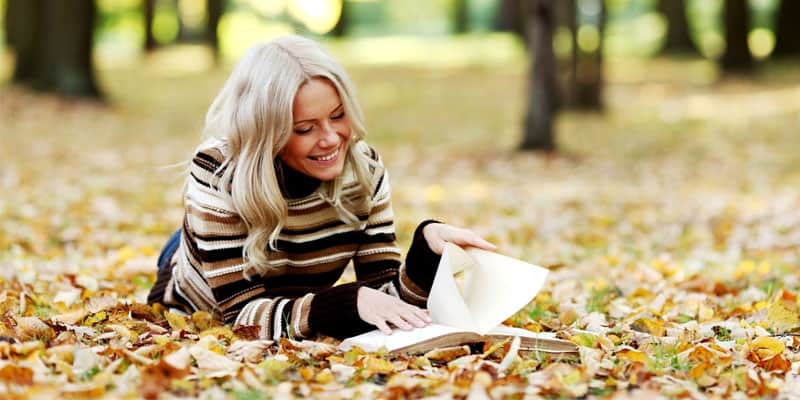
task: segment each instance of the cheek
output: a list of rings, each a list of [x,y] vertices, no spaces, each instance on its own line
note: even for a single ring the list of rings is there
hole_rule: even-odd
[[[337,130],[343,137],[348,138],[351,136],[352,132],[352,128],[349,122],[350,121],[346,119],[342,121],[341,121],[339,126]]]
[[[305,137],[299,136],[293,136],[282,150],[280,153],[282,157],[287,158],[305,158],[313,146],[313,143]]]

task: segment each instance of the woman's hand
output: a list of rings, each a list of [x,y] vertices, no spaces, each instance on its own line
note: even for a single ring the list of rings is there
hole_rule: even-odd
[[[391,323],[401,329],[406,330],[410,330],[415,327],[420,328],[425,326],[432,321],[426,311],[410,304],[406,303],[398,298],[377,290],[364,286],[359,289],[357,297],[357,308],[359,316],[362,320],[375,326],[388,336],[392,331],[388,324]]]
[[[492,251],[496,250],[496,246],[488,242],[470,230],[461,228],[457,228],[443,223],[433,223],[423,227],[423,234],[431,250],[437,254],[442,254],[444,247],[446,241],[461,246],[470,246],[487,250]]]

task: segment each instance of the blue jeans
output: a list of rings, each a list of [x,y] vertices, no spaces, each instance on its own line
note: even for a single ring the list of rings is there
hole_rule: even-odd
[[[174,232],[165,245],[160,254],[158,258],[157,265],[159,271],[165,267],[168,263],[179,246],[181,237],[182,230],[180,228],[175,232]]]

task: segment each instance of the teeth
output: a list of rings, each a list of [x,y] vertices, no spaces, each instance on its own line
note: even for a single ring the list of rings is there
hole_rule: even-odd
[[[318,157],[312,157],[313,159],[321,161],[329,161],[333,159],[338,155],[339,151],[339,149],[337,149],[337,150],[330,154],[330,155]]]

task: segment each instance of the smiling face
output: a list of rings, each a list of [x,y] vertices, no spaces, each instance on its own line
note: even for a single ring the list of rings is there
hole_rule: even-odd
[[[293,132],[287,144],[279,153],[279,158],[290,167],[308,176],[324,181],[333,180],[342,173],[352,130],[339,95],[332,83],[322,78],[313,78],[298,88],[293,105]]]

